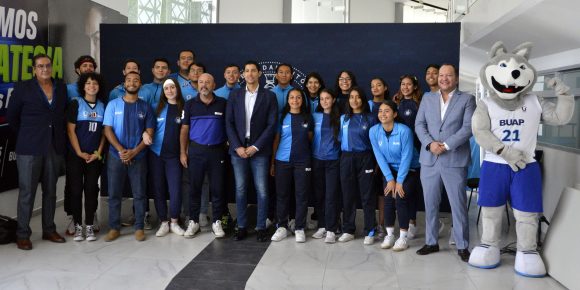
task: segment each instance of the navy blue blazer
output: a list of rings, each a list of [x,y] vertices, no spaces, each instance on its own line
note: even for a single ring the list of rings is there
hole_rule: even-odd
[[[255,156],[259,155],[264,156],[272,154],[273,141],[277,127],[277,122],[278,108],[276,96],[270,91],[259,87],[258,93],[252,114],[250,126],[250,141],[248,146],[256,146],[259,150]],[[229,151],[230,155],[237,156],[235,149],[245,145],[246,124],[245,120],[246,116],[245,107],[245,87],[235,89],[231,92],[227,103],[226,114],[226,130],[230,145]]]
[[[35,77],[34,79],[16,83],[10,101],[7,112],[7,118],[11,128],[15,131],[17,137],[15,149],[17,154],[28,155],[43,156],[47,154],[49,146],[54,146],[54,149],[57,154],[65,154],[65,149],[66,131],[65,110],[67,99],[67,95],[66,86],[61,81],[53,81],[53,101],[50,105]]]

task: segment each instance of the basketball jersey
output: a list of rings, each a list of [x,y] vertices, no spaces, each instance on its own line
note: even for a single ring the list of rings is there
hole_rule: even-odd
[[[101,140],[105,107],[101,101],[97,101],[93,109],[83,98],[78,97],[74,99],[78,102],[78,110],[76,122],[75,131],[82,152],[91,153],[98,149]]]
[[[502,108],[494,101],[490,98],[485,98],[481,100],[487,105],[491,123],[491,131],[500,141],[506,145],[524,152],[526,163],[535,162],[534,158],[538,131],[541,118],[542,108],[536,95],[528,94],[524,96],[524,102],[522,106],[514,111],[510,111]],[[493,152],[487,151],[484,160],[497,163],[508,164],[503,158]]]

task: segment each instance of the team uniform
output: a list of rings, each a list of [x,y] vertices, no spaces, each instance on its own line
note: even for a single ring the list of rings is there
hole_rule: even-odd
[[[540,168],[534,157],[537,140],[537,134],[541,118],[542,108],[536,95],[527,94],[524,98],[523,106],[513,111],[504,110],[491,99],[483,99],[488,108],[491,124],[491,132],[506,145],[524,152],[527,165],[524,169],[514,172],[503,158],[493,152],[487,151],[481,168],[480,185],[480,196],[477,203],[481,206],[492,207],[502,206],[509,200],[512,207],[518,210],[526,212],[542,212],[542,185]]]
[[[355,229],[356,205],[357,195],[360,195],[364,214],[364,232],[366,237],[373,230],[375,221],[376,198],[372,193],[372,186],[375,166],[375,162],[369,137],[369,130],[376,123],[376,119],[369,113],[360,113],[349,116],[345,115],[341,116],[341,146],[340,171],[343,199],[343,232],[354,235]]]
[[[403,185],[403,189],[406,195],[402,198],[396,194],[395,198],[390,194],[384,197],[385,202],[384,207],[385,225],[388,227],[393,227],[395,220],[395,215],[397,212],[399,219],[399,227],[406,230],[409,226],[410,212],[410,204],[413,200],[420,187],[418,171],[420,165],[418,160],[419,154],[413,145],[413,132],[406,125],[399,123],[395,123],[393,129],[389,132],[385,131],[381,124],[377,124],[370,129],[369,135],[375,157],[384,177],[383,184],[383,190],[386,186],[387,182],[394,180],[398,183]]]
[[[155,206],[159,217],[161,221],[168,221],[167,206],[167,192],[169,192],[170,210],[170,218],[175,219],[179,218],[181,206],[181,187],[182,167],[180,161],[180,146],[179,142],[181,125],[182,121],[181,117],[182,113],[175,104],[170,104],[166,103],[163,109],[156,118],[156,127],[153,139],[153,143],[149,148],[149,166],[151,173],[155,195]]]
[[[77,83],[71,83],[66,85],[67,89],[67,97],[68,102],[69,102],[74,99],[80,97],[80,95],[78,89]]]
[[[179,74],[178,73],[177,80],[181,89],[183,98],[186,102],[192,99],[198,95],[198,91],[197,90],[191,83],[187,78],[185,78]]]
[[[270,90],[276,95],[276,97],[278,104],[278,111],[279,117],[281,114],[283,109],[287,102],[286,97],[287,99],[288,92],[293,89],[293,85],[288,85],[287,87],[283,88],[282,88],[278,85],[275,86],[275,87]]]
[[[136,221],[134,226],[136,230],[142,230],[144,226],[144,217],[147,200],[146,193],[146,174],[147,170],[145,154],[146,150],[143,150],[137,154],[129,165],[124,164],[120,159],[119,152],[111,144],[109,151],[107,162],[108,187],[109,199],[109,225],[111,229],[118,230],[120,229],[121,198],[126,177],[128,177],[131,185],[134,201],[135,217]],[[125,102],[123,98],[116,98],[107,104],[103,125],[111,127],[118,141],[123,147],[128,149],[137,147],[142,140],[142,134],[147,128],[155,129],[155,118],[150,106],[145,101],[138,99],[133,103]]]
[[[113,88],[109,94],[109,97],[108,102],[110,102],[115,99],[122,98],[126,93],[125,88],[123,83],[122,83]],[[143,99],[143,93],[142,89],[144,89],[141,87],[138,93],[139,98],[142,99]]]
[[[140,92],[142,95],[142,99],[148,103],[152,107],[153,111],[155,111],[159,103],[161,92],[162,94],[163,88],[162,83],[151,82],[142,86],[141,90],[140,88]]]
[[[306,217],[308,206],[308,193],[310,188],[311,172],[311,157],[312,155],[309,136],[313,129],[313,124],[311,115],[307,114],[297,114],[287,113],[282,121],[279,131],[279,144],[275,156],[275,173],[277,200],[277,209],[278,227],[288,227],[289,205],[289,199],[291,195],[292,183],[294,179],[294,184],[296,200],[296,219],[295,230],[304,230],[306,222]]]
[[[214,95],[221,97],[227,100],[228,100],[230,94],[232,90],[237,89],[241,87],[237,82],[234,86],[230,87],[226,84],[222,87],[214,91]]]
[[[77,156],[71,144],[68,150],[66,172],[71,199],[71,208],[75,224],[83,225],[82,220],[83,190],[85,195],[85,225],[92,225],[98,204],[98,191],[99,193],[98,181],[102,168],[103,164],[101,160],[95,160],[89,163]],[[89,103],[83,98],[75,98],[68,104],[67,115],[67,121],[75,125],[75,132],[81,152],[92,154],[99,149],[102,136],[103,122],[105,110],[104,104],[100,101],[93,103]]]
[[[312,147],[313,154],[312,167],[312,173],[313,187],[316,199],[316,211],[318,214],[318,228],[324,228],[328,231],[336,232],[338,228],[337,220],[338,220],[340,192],[340,159],[340,144],[338,138],[335,138],[329,114],[317,112],[312,115],[314,125]]]
[[[201,205],[201,200],[202,188],[204,177],[207,173],[209,181],[209,191],[211,192],[212,204],[212,215],[214,223],[221,219],[225,201],[224,191],[226,144],[227,138],[225,124],[225,116],[227,101],[223,98],[214,96],[214,98],[210,104],[204,104],[198,96],[185,103],[183,124],[189,126],[188,167],[191,184],[189,215],[192,220],[199,224],[199,217]]]

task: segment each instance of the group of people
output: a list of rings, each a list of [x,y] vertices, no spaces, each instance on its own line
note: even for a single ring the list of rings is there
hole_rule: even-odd
[[[304,242],[309,200],[313,197],[319,227],[311,237],[328,243],[352,241],[355,237],[355,219],[357,203],[361,204],[364,215],[364,245],[372,245],[377,237],[383,240],[381,248],[403,251],[417,234],[416,217],[418,202],[424,194],[426,218],[426,245],[417,251],[421,256],[438,251],[439,207],[443,186],[449,196],[453,219],[453,234],[461,260],[468,261],[468,232],[465,186],[470,155],[471,117],[475,108],[474,96],[458,91],[458,70],[453,64],[428,65],[425,78],[430,90],[423,95],[417,76],[403,75],[397,92],[391,97],[387,83],[377,76],[370,81],[370,99],[351,71],[342,71],[337,75],[335,89],[327,89],[321,76],[314,71],[306,76],[303,89],[292,87],[293,67],[285,62],[276,67],[276,86],[270,91],[260,86],[261,66],[255,61],[248,61],[242,67],[232,64],[224,68],[225,86],[216,89],[216,81],[196,59],[193,50],[182,50],[177,57],[178,72],[170,75],[169,60],[156,58],[152,66],[153,82],[142,86],[140,66],[136,60],[127,60],[123,66],[124,81],[106,96],[102,77],[95,71],[97,64],[91,56],[82,56],[74,63],[79,81],[66,87],[52,78],[51,59],[42,53],[33,58],[34,79],[16,84],[8,111],[8,120],[17,133],[16,148],[20,190],[18,202],[18,249],[32,250],[29,224],[37,185],[41,181],[43,196],[43,238],[55,242],[66,241],[56,231],[54,220],[56,185],[60,163],[66,154],[68,205],[65,210],[72,213],[75,225],[74,240],[96,240],[95,216],[101,171],[105,171],[109,205],[109,231],[103,239],[111,242],[120,236],[121,200],[128,183],[133,199],[135,240],[145,241],[144,221],[148,205],[147,191],[152,189],[160,224],[155,236],[163,236],[171,232],[191,239],[200,231],[200,211],[203,205],[202,186],[207,175],[212,205],[212,231],[218,239],[225,236],[221,217],[227,212],[226,171],[231,168],[235,182],[237,225],[233,238],[241,241],[248,236],[248,185],[254,184],[257,202],[256,235],[258,241],[281,241],[293,231],[297,242]],[[271,237],[267,230],[269,220],[275,220],[277,229]],[[183,206],[189,218],[182,228],[179,221]],[[395,219],[400,229],[399,238],[395,237]],[[243,87],[239,85],[240,70],[244,79]],[[380,214],[377,227],[376,215],[377,202]],[[289,224],[290,216],[295,221],[292,230]]]

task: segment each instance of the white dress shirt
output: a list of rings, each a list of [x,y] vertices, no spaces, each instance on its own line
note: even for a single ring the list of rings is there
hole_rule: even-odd
[[[257,98],[258,92],[258,86],[254,92],[250,91],[246,85],[245,92],[245,108],[246,116],[245,120],[246,128],[246,132],[245,136],[246,138],[250,138],[250,129],[251,119],[255,103]]]

